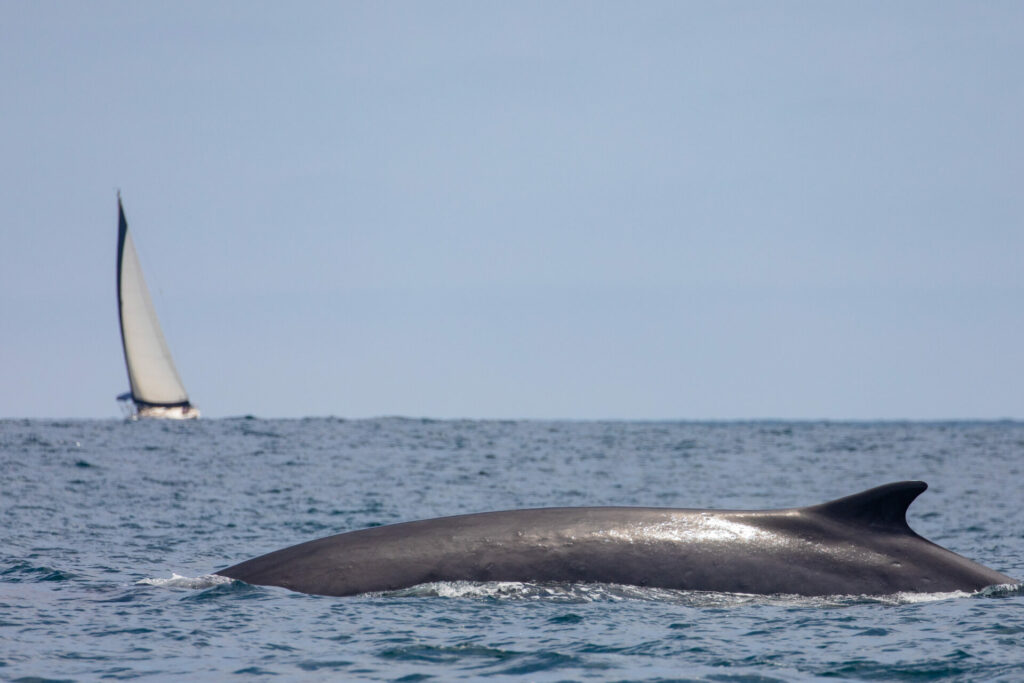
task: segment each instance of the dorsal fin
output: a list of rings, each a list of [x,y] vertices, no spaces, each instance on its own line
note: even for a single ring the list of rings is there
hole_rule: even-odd
[[[884,485],[828,502],[806,508],[806,509],[841,522],[859,524],[895,532],[911,532],[906,520],[906,512],[910,504],[927,488],[927,483],[920,481],[904,481]]]

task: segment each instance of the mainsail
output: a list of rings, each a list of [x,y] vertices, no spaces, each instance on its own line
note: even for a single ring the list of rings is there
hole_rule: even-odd
[[[190,403],[185,389],[176,369],[156,315],[150,294],[142,273],[137,253],[128,228],[120,195],[118,195],[119,224],[117,266],[117,284],[120,324],[123,347],[131,391],[125,398],[130,398],[140,417],[198,418],[198,411]]]

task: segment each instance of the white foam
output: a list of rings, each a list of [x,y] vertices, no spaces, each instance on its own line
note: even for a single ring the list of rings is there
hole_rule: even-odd
[[[483,582],[461,581],[441,581],[422,584],[408,588],[377,594],[395,597],[421,597],[535,599],[546,597],[554,597],[567,592],[569,588],[549,587],[522,582]]]
[[[871,597],[860,596],[866,600],[881,602],[887,604],[913,604],[976,597],[998,597],[1019,595],[1024,594],[1024,584],[1003,584],[988,587],[972,592],[958,591],[927,593],[902,592],[887,596]]]
[[[459,598],[464,597],[483,597],[487,598],[506,597],[528,597],[536,591],[536,587],[522,582],[491,582],[479,583],[455,581],[451,582],[437,582],[425,585],[424,588],[441,597]]]
[[[149,585],[164,588],[183,588],[195,590],[201,590],[233,582],[230,578],[217,575],[204,575],[196,577],[185,577],[172,572],[172,577],[168,578],[146,578],[138,581],[135,585]]]
[[[1024,583],[1014,583],[1012,584],[1003,584],[987,587],[972,595],[983,597],[1001,597],[1024,596]]]
[[[952,592],[918,593],[902,592],[889,596],[894,604],[913,604],[931,602],[970,597],[972,593],[961,591],[950,591]]]
[[[605,602],[618,602],[629,600],[668,602],[696,606],[731,606],[761,601],[776,602],[789,598],[806,599],[795,596],[767,596],[643,587],[620,584],[588,583],[473,582],[469,581],[442,581],[422,584],[410,588],[374,594],[390,597],[430,597],[513,600],[536,600],[578,603]]]
[[[879,596],[857,595],[805,596],[790,594],[767,595],[654,588],[614,584],[563,583],[545,584],[522,582],[493,582],[444,581],[423,584],[405,589],[374,594],[390,597],[427,597],[528,600],[547,600],[559,602],[592,602],[634,600],[662,601],[697,607],[736,607],[755,604],[814,607],[841,607],[867,604],[896,605],[916,604],[974,597],[988,597],[1021,594],[1024,590],[1021,585],[990,587],[974,593],[959,591],[927,593],[904,592]]]

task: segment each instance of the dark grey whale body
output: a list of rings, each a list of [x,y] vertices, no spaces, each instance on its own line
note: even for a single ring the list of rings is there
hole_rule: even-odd
[[[845,594],[885,595],[900,592],[974,591],[992,585],[1017,583],[1014,579],[951,552],[915,534],[906,523],[905,510],[928,485],[913,481],[889,484],[824,504],[792,509],[746,511],[621,507],[531,509],[464,515],[396,524],[339,534],[279,550],[217,572],[223,576],[258,585],[274,585],[305,593],[339,596],[398,589],[438,581],[596,582],[690,590],[815,596]]]

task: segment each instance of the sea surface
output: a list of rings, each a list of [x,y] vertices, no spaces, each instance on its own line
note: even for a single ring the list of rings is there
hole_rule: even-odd
[[[392,593],[342,598],[317,597],[220,579],[213,572],[259,554],[340,531],[437,516],[520,507],[616,505],[763,509],[814,504],[895,480],[924,479],[931,487],[910,507],[909,524],[929,539],[1011,576],[1024,578],[1024,423],[910,423],[437,421],[399,418],[277,420],[238,418],[185,423],[111,420],[0,420],[0,679],[16,681],[125,679],[190,680],[632,680],[777,681],[830,679],[869,680],[1024,680],[1024,591],[1018,588],[988,589],[980,593],[809,598],[655,590],[613,585],[437,583]]]

